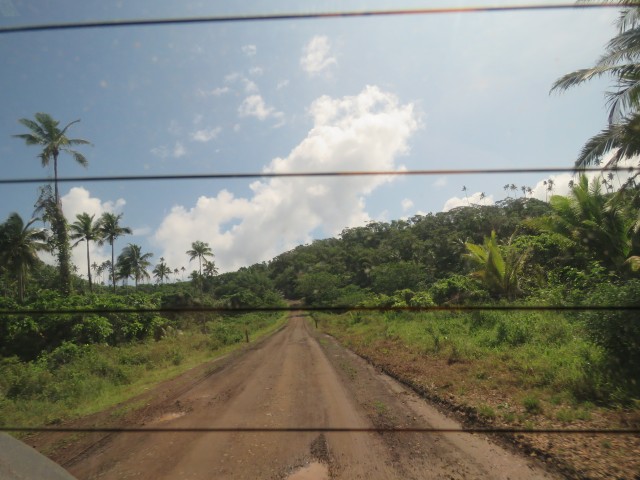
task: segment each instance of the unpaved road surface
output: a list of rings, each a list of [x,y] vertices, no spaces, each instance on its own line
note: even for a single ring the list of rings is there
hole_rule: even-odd
[[[152,432],[111,434],[66,462],[65,467],[79,479],[328,479],[388,479],[555,478],[552,474],[533,463],[491,443],[480,435],[455,433],[303,432]],[[317,334],[303,314],[294,314],[285,328],[234,358],[217,371],[184,388],[174,397],[146,410],[155,413],[132,427],[195,428],[331,428],[422,427],[455,428],[459,426],[392,379],[381,374],[329,337]]]

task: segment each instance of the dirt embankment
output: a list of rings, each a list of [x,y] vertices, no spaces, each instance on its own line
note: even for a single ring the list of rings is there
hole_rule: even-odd
[[[213,366],[204,367],[162,385],[148,394],[106,414],[77,422],[76,426],[164,427],[183,431],[73,435],[53,434],[36,436],[28,442],[47,452],[79,479],[99,478],[198,479],[369,479],[555,478],[538,464],[509,452],[478,435],[454,433],[322,432],[321,428],[459,428],[458,424],[444,416],[412,392],[340,346],[330,337],[316,335],[305,318],[294,314],[285,328],[256,345]],[[206,432],[191,429],[224,428],[231,431]],[[262,431],[232,432],[233,428],[266,429]],[[292,428],[296,431],[269,432],[274,428]]]

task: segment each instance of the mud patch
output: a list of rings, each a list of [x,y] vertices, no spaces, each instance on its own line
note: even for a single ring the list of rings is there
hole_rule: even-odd
[[[330,462],[330,457],[328,448],[326,440],[324,434],[321,434],[311,443],[310,450],[311,455],[319,461],[329,465]]]
[[[153,423],[160,423],[165,422],[179,418],[185,415],[187,413],[185,412],[168,412],[155,419]]]
[[[319,462],[313,462],[308,465],[301,468],[287,476],[285,480],[330,480],[329,471],[327,466]]]

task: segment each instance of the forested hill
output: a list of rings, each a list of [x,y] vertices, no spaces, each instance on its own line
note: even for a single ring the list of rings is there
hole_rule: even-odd
[[[269,275],[286,298],[307,300],[312,305],[352,304],[361,301],[372,293],[390,296],[401,290],[423,291],[430,290],[440,302],[447,301],[446,295],[456,290],[436,292],[452,282],[475,291],[475,281],[466,277],[470,264],[464,258],[467,243],[481,244],[494,231],[504,245],[510,241],[524,249],[530,249],[530,243],[545,243],[547,248],[556,251],[545,253],[544,257],[529,255],[530,264],[553,261],[564,263],[566,254],[561,238],[556,238],[555,243],[546,235],[534,242],[533,238],[540,236],[540,232],[527,224],[528,220],[552,213],[548,203],[533,199],[505,199],[492,206],[473,206],[460,207],[447,212],[414,216],[406,220],[396,220],[389,222],[372,222],[365,226],[346,229],[336,238],[317,240],[309,245],[300,246],[276,257],[268,265]]]

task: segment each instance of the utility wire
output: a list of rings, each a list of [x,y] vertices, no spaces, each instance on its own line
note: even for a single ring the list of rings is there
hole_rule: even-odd
[[[204,180],[210,179],[221,180],[267,178],[333,177],[374,176],[415,176],[458,175],[534,174],[545,173],[587,173],[622,172],[629,173],[640,172],[640,167],[629,167],[591,167],[578,169],[569,167],[511,168],[479,169],[443,169],[351,171],[289,172],[259,172],[237,173],[211,173],[177,174],[135,175],[101,176],[88,176],[82,177],[76,176],[58,177],[58,183],[133,181]],[[47,177],[33,177],[28,178],[0,179],[0,184],[27,184],[52,182],[53,178]]]
[[[548,434],[615,435],[640,435],[640,429],[536,429],[484,427],[460,428],[422,428],[418,427],[378,428],[322,427],[276,427],[272,428],[260,427],[194,427],[190,428],[150,427],[90,427],[85,428],[75,427],[18,427],[6,426],[0,428],[0,432],[31,433],[39,432],[80,433],[218,433],[296,433],[300,432],[345,433],[432,433],[449,434],[454,433],[477,434]]]
[[[338,306],[250,307],[225,307],[203,306],[143,308],[79,308],[57,309],[0,309],[0,315],[39,315],[90,314],[128,314],[151,313],[208,313],[231,314],[261,312],[265,313],[274,312],[327,312],[334,313],[357,312],[392,312],[396,311],[411,312],[463,312],[486,311],[531,311],[554,312],[607,311],[635,312],[640,311],[640,305],[570,305],[566,306],[526,305],[461,305],[439,306],[345,306]]]
[[[130,19],[95,21],[89,21],[9,26],[0,28],[0,34],[63,30],[145,26],[205,24],[292,20],[327,19],[365,17],[451,14],[546,11],[553,10],[580,10],[604,8],[630,8],[634,4],[624,3],[568,3],[564,4],[542,4],[464,7],[441,7],[410,9],[371,10],[347,11],[336,11],[309,13],[284,13],[241,15],[146,19]]]

